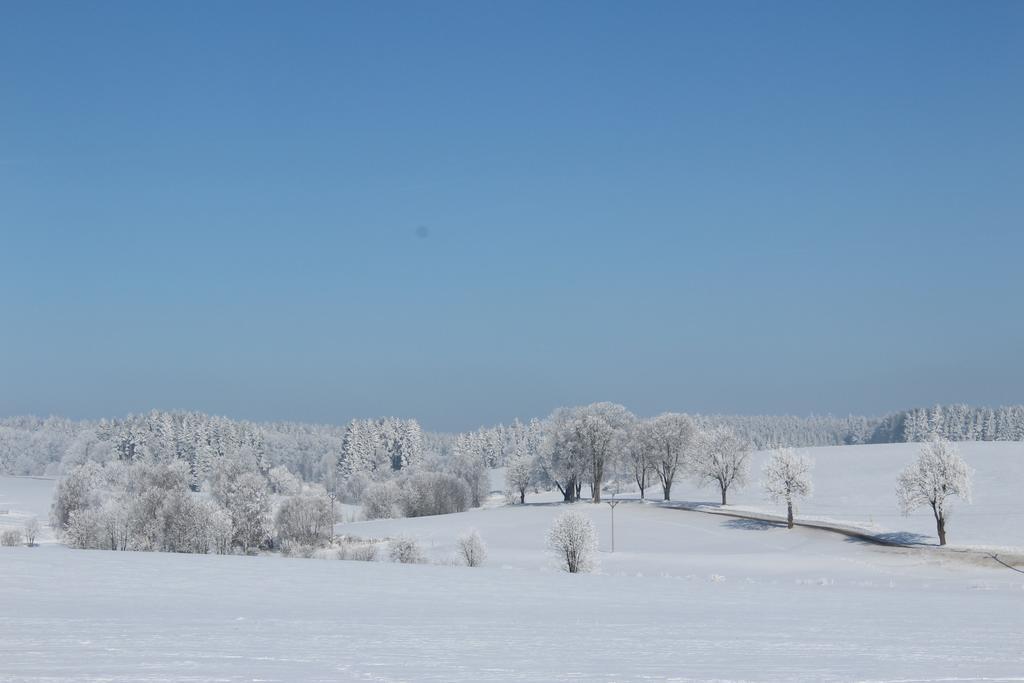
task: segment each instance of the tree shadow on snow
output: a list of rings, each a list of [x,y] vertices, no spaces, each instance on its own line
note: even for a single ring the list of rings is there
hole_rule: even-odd
[[[723,526],[734,529],[749,530],[766,530],[776,528],[785,528],[787,524],[780,522],[775,522],[766,520],[739,518],[735,518],[723,522]]]
[[[935,545],[930,537],[924,535],[911,532],[888,532],[888,533],[857,535],[848,535],[844,541],[852,543],[895,546]]]

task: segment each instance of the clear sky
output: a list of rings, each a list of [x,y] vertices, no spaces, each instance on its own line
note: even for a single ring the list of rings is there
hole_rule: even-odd
[[[155,408],[200,410],[242,418],[339,422],[383,414],[418,417],[428,429],[451,430],[545,414],[558,405],[613,399],[638,412],[870,413],[953,400],[990,405],[1024,400],[1024,2],[439,2],[8,2],[0,5],[0,414],[121,415]]]

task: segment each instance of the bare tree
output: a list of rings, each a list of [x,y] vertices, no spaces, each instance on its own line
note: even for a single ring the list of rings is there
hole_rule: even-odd
[[[557,516],[548,532],[547,539],[548,546],[556,555],[562,568],[569,573],[579,573],[591,571],[595,566],[595,558],[598,542],[596,530],[592,521],[589,517],[577,511],[570,510],[561,513]]]
[[[702,485],[714,482],[720,490],[722,506],[727,504],[727,494],[730,488],[740,488],[746,483],[749,473],[749,462],[752,451],[750,444],[728,428],[720,427],[701,431],[697,438],[696,455],[693,472],[698,483]]]
[[[807,497],[812,493],[812,483],[810,474],[813,464],[811,460],[788,448],[775,450],[763,469],[763,487],[771,499],[776,502],[785,501],[787,505],[787,525],[791,530],[794,526],[794,504],[796,499]]]
[[[957,496],[969,503],[971,499],[971,471],[951,442],[936,438],[922,445],[917,460],[906,468],[899,477],[897,485],[897,496],[904,515],[925,505],[931,508],[935,521],[940,545],[946,545],[946,524],[949,514],[947,499],[951,496]]]

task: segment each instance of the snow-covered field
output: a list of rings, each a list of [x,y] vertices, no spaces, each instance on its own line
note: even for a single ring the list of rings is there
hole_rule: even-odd
[[[623,559],[603,555],[604,574],[574,576],[528,568],[494,537],[499,528],[515,529],[528,557],[542,557],[535,533],[558,506],[494,510],[411,521],[425,539],[425,525],[445,540],[470,521],[493,539],[494,562],[479,569],[274,558],[73,551],[57,546],[0,549],[0,680],[562,680],[684,680],[691,679],[826,680],[965,679],[1024,677],[1024,576],[1009,571],[935,562],[925,557],[845,542],[825,532],[748,528],[701,514],[636,506],[623,516]],[[637,552],[639,529],[648,520],[652,531],[668,533],[663,554]],[[689,546],[688,557],[670,558],[669,554]],[[439,539],[434,555],[446,554]]]
[[[52,543],[39,548],[0,548],[0,680],[155,680],[590,681],[723,679],[738,680],[1024,680],[1024,575],[980,559],[922,549],[884,548],[820,530],[798,529],[626,501],[615,509],[615,552],[611,554],[609,506],[580,503],[572,507],[594,517],[601,537],[600,572],[573,576],[555,571],[544,548],[544,533],[563,505],[496,506],[445,516],[338,524],[337,532],[365,537],[411,536],[421,542],[432,565],[408,565],[300,559],[74,551]],[[817,449],[817,497],[803,508],[809,514],[927,533],[929,519],[899,517],[891,491],[895,474],[913,457],[913,445]],[[1019,528],[998,518],[1000,509],[1013,515],[1012,498],[1022,482],[1019,444],[971,444],[963,452],[977,472],[976,506],[962,506],[950,526],[953,539],[1000,545],[1020,545]],[[486,566],[472,569],[453,565],[456,536],[477,528],[490,549]],[[40,480],[0,478],[0,501],[22,500],[17,509],[45,516],[49,497],[20,490]],[[714,495],[681,485],[679,498],[713,502]],[[752,488],[736,502],[764,505]],[[1000,476],[985,473],[1001,463]]]
[[[8,528],[23,529],[26,521],[32,517],[38,517],[41,527],[37,542],[53,541],[53,535],[48,523],[48,515],[56,482],[53,478],[31,477],[16,477],[0,476],[0,532]]]
[[[921,444],[901,443],[894,444],[801,449],[815,460],[813,497],[799,504],[798,516],[845,521],[881,531],[906,532],[923,536],[922,542],[936,543],[935,524],[930,509],[921,509],[906,517],[900,513],[895,494],[896,480],[901,470],[916,458]],[[973,502],[969,505],[954,498],[948,525],[950,545],[976,545],[1024,548],[1024,505],[1020,499],[1024,486],[1024,442],[970,442],[957,445],[965,461],[974,469]],[[760,452],[754,454],[751,485],[730,495],[729,503],[738,507],[784,514],[784,508],[769,503],[757,483],[768,453]],[[673,486],[673,500],[719,502],[717,489],[696,487],[688,479]],[[660,497],[660,489],[650,489],[648,497]]]

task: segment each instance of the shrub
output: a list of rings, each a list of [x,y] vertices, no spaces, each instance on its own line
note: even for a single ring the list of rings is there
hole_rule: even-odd
[[[373,483],[365,488],[361,501],[364,516],[366,520],[393,518],[397,516],[400,493],[398,486],[394,481]]]
[[[548,546],[556,556],[562,569],[571,573],[579,573],[591,571],[596,566],[597,534],[593,523],[589,517],[579,512],[570,510],[563,512],[557,516],[548,532],[547,539]]]
[[[0,546],[6,546],[10,547],[22,545],[22,532],[18,529],[5,529],[0,535]]]
[[[345,555],[342,559],[356,561],[364,561],[371,562],[376,560],[378,550],[378,546],[374,543],[359,543],[348,546],[346,550]]]
[[[286,557],[312,558],[318,550],[315,546],[304,544],[291,540],[286,540],[281,543],[281,554]]]
[[[487,553],[486,547],[477,531],[473,529],[467,533],[460,536],[457,542],[460,557],[468,567],[476,567],[482,565],[486,560]]]
[[[282,543],[291,542],[315,547],[323,545],[329,540],[333,532],[333,521],[330,501],[326,494],[313,491],[307,491],[285,499],[279,509],[275,519],[275,524],[278,538]]]
[[[445,514],[465,511],[469,506],[471,494],[468,484],[462,479],[454,475],[432,472],[419,472],[402,479],[400,484],[399,507],[403,517],[414,517]]]
[[[416,564],[425,563],[426,559],[415,540],[408,538],[398,538],[391,541],[389,545],[389,554],[392,561],[407,564]]]

